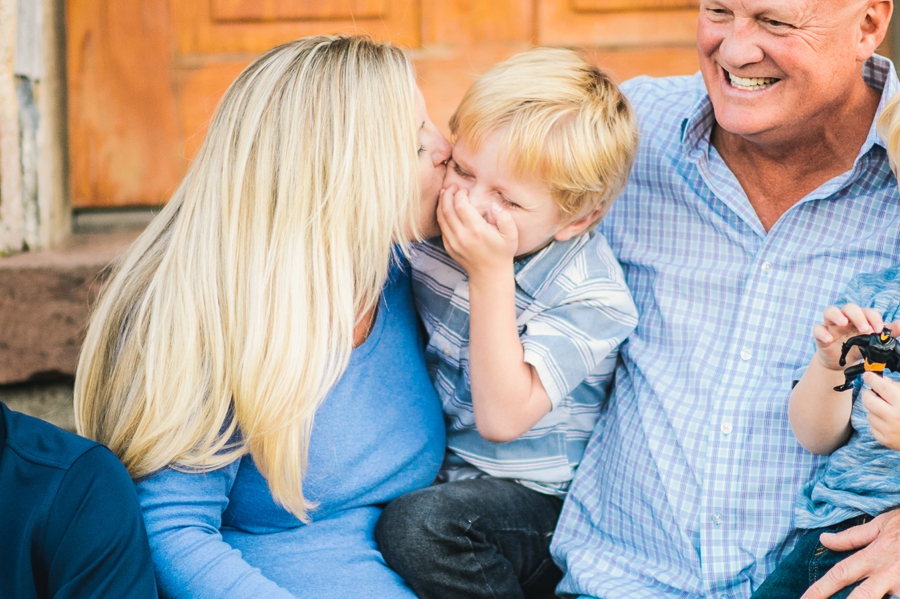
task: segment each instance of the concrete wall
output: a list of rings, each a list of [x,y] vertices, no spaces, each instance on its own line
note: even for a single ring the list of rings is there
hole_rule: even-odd
[[[0,255],[48,247],[64,240],[69,235],[71,214],[67,198],[65,70],[65,25],[63,0],[0,0]]]

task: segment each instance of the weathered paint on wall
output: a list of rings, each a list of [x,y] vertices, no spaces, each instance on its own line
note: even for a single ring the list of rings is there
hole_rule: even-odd
[[[45,247],[66,237],[69,227],[70,215],[66,200],[65,171],[64,83],[61,69],[63,40],[62,0],[0,0],[0,255]]]
[[[17,0],[0,0],[0,254],[21,250],[23,245],[21,186],[21,169],[19,135],[19,119],[18,102],[15,87],[14,62],[15,58],[18,9]]]

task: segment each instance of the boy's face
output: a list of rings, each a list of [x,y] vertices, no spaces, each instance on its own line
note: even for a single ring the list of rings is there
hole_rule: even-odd
[[[567,239],[573,236],[564,234],[565,223],[547,185],[535,179],[514,176],[508,164],[506,153],[499,147],[500,134],[495,132],[486,137],[477,151],[471,149],[461,137],[454,146],[443,184],[444,189],[454,184],[467,191],[470,202],[488,223],[497,225],[490,205],[497,203],[510,214],[518,232],[517,258],[538,251],[559,236]]]

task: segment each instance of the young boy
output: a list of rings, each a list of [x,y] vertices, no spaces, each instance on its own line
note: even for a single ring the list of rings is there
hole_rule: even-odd
[[[877,515],[900,505],[900,386],[900,374],[887,372],[884,378],[867,371],[850,392],[834,390],[845,382],[844,367],[839,364],[843,342],[856,335],[881,333],[886,325],[894,338],[900,334],[900,265],[899,265],[878,273],[858,275],[849,285],[842,299],[824,311],[823,323],[815,326],[813,334],[818,350],[792,393],[789,405],[789,419],[796,438],[804,448],[815,454],[830,455],[828,463],[800,493],[795,509],[795,523],[800,532],[798,543],[753,595],[752,599],[798,598],[837,563],[851,555],[855,550],[835,551],[825,546],[819,539],[872,520]],[[900,142],[900,96],[896,96],[883,112],[880,123],[895,173]],[[859,582],[834,595],[831,599],[843,599],[851,593]],[[855,347],[848,356],[847,365],[862,358]],[[874,589],[874,597],[885,593]]]
[[[455,145],[437,210],[443,238],[419,244],[412,257],[414,294],[429,337],[426,357],[431,377],[442,399],[447,426],[448,449],[439,484],[396,500],[383,513],[376,534],[387,563],[405,578],[419,597],[460,598],[541,596],[553,590],[561,575],[549,556],[549,546],[562,501],[606,398],[619,347],[637,324],[637,314],[622,273],[603,236],[593,231],[625,184],[636,152],[637,136],[631,107],[609,78],[573,51],[543,48],[520,54],[493,68],[469,89],[449,124]]]

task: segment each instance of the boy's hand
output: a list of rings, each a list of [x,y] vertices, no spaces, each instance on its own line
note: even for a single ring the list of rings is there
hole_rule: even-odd
[[[458,190],[454,184],[440,192],[437,215],[442,234],[444,247],[450,256],[460,264],[469,275],[470,279],[483,274],[495,273],[499,269],[508,269],[513,262],[518,244],[518,235],[516,227],[509,213],[496,203],[492,204],[491,208],[496,227],[483,218],[470,202],[467,190]]]
[[[869,413],[867,418],[872,428],[873,437],[883,445],[891,449],[900,450],[900,383],[866,372],[863,376],[863,380],[872,388],[864,390],[859,397]]]
[[[824,311],[822,324],[816,324],[812,332],[818,348],[815,356],[824,367],[830,370],[842,371],[844,367],[840,366],[839,361],[843,343],[851,337],[861,334],[867,334],[882,330],[884,324],[880,313],[871,308],[863,309],[854,304],[848,304],[839,309],[834,306],[830,306]],[[858,349],[854,347],[846,358],[849,363],[857,361],[862,357]]]

